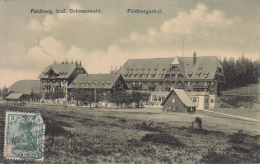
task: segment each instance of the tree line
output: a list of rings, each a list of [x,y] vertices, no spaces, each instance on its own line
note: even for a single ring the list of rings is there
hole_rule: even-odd
[[[71,90],[68,99],[69,101],[73,99],[76,100],[76,105],[78,105],[80,100],[83,104],[90,105],[90,107],[92,103],[97,103],[102,101],[106,101],[110,103],[114,103],[118,106],[120,105],[122,109],[124,103],[127,107],[128,106],[133,103],[135,103],[135,105],[137,108],[141,107],[149,101],[150,94],[149,93],[134,91],[131,93],[124,91],[120,91],[108,92],[104,94],[104,92],[100,90],[86,90],[77,88]]]
[[[260,76],[260,60],[253,61],[250,59],[244,57],[244,55],[241,55],[243,56],[236,60],[233,58],[228,59],[225,57],[221,62],[224,72],[226,83],[223,84],[222,89],[225,90],[232,89],[238,87],[248,86],[248,85],[257,83]]]

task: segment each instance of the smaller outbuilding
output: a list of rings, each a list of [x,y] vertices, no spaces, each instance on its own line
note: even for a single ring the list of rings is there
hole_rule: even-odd
[[[166,113],[171,111],[172,112],[180,112],[187,113],[185,112],[192,113],[196,113],[196,106],[191,100],[188,96],[183,89],[173,89],[168,95],[162,103],[163,109]]]
[[[24,94],[22,93],[13,93],[9,94],[6,98],[7,101],[11,101],[21,103],[25,102],[24,101]]]

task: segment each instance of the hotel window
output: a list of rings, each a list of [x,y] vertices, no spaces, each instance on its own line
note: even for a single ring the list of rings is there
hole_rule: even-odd
[[[52,89],[53,93],[55,91],[55,87],[53,85]]]
[[[159,95],[158,100],[158,101],[162,101],[161,97]]]
[[[153,99],[153,101],[157,101],[157,98],[154,94]]]
[[[175,99],[173,97],[172,99],[172,103],[175,103]]]
[[[141,86],[141,82],[139,82],[139,86]]]
[[[214,103],[214,99],[212,97],[211,99],[211,103]]]

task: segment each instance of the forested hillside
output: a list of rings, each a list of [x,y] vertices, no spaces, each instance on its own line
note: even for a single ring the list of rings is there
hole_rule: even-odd
[[[232,89],[238,87],[247,86],[250,84],[254,84],[258,82],[258,78],[260,77],[260,59],[253,61],[250,59],[244,57],[244,55],[242,55],[242,57],[236,60],[234,58],[230,58],[230,59],[225,58],[221,61],[224,71],[226,83],[224,84],[222,89],[225,90]]]

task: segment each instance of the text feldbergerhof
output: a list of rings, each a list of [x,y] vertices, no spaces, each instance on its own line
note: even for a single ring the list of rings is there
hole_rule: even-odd
[[[147,10],[133,9],[129,9],[128,8],[127,13],[134,13],[147,14],[145,15],[152,14],[159,14],[163,13],[161,9],[157,10],[153,9],[154,10]]]

